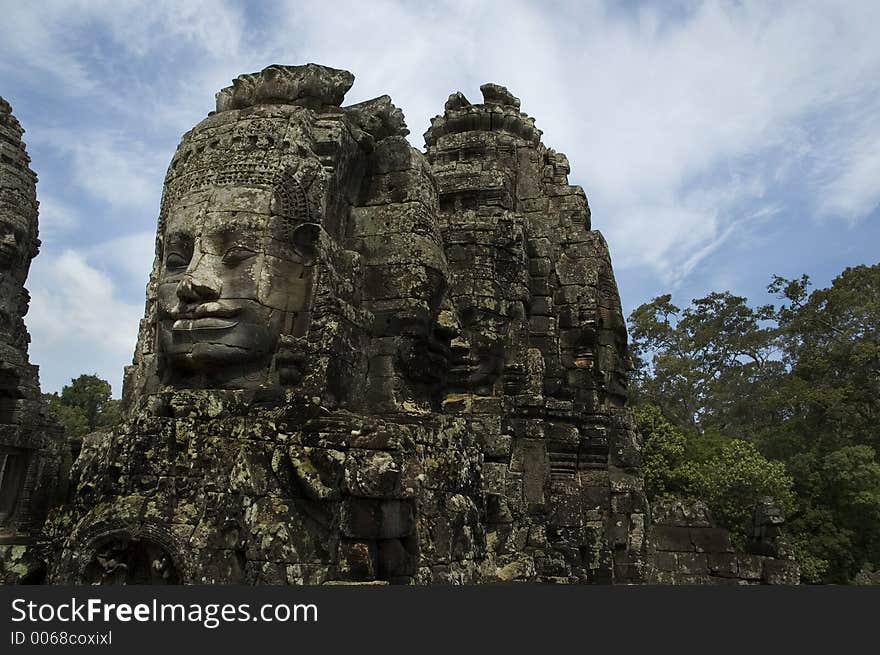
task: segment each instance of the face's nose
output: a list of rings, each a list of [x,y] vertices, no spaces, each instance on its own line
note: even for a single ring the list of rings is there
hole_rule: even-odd
[[[178,284],[176,292],[179,299],[185,303],[191,303],[210,302],[219,299],[222,291],[222,281],[211,269],[209,262],[209,257],[195,252],[190,266],[181,280]]]
[[[179,299],[187,303],[213,301],[218,299],[220,295],[219,285],[213,285],[194,279],[191,275],[186,275],[179,283],[177,289],[177,295]]]

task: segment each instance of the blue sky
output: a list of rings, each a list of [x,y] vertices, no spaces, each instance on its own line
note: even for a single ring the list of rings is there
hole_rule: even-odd
[[[846,266],[877,263],[880,240],[880,77],[880,3],[874,2],[442,2],[198,2],[95,0],[42,2],[0,1],[0,90],[27,131],[25,138],[39,181],[42,252],[33,265],[27,286],[33,298],[27,321],[32,337],[31,360],[40,366],[43,390],[54,391],[81,372],[98,373],[121,392],[122,367],[130,362],[153,254],[153,239],[164,173],[180,137],[213,108],[214,93],[240,73],[257,71],[269,64],[319,63],[351,70],[357,78],[347,104],[388,93],[406,115],[414,147],[423,147],[422,133],[453,90],[478,101],[481,82],[506,84],[544,132],[544,143],[569,155],[572,181],[587,190],[594,224],[608,239],[626,312],[665,291],[681,306],[710,291],[727,289],[764,304],[770,276],[808,274],[823,287]]]

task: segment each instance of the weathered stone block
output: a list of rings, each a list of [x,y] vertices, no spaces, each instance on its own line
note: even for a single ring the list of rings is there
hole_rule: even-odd
[[[378,575],[377,564],[377,548],[374,542],[342,540],[339,545],[338,560],[338,573],[343,580],[356,581],[367,581],[375,579]]]
[[[690,528],[690,537],[694,547],[698,552],[717,553],[733,553],[734,549],[730,541],[729,531],[718,527],[707,528]]]
[[[733,553],[708,553],[708,564],[710,574],[725,578],[737,578],[739,573],[738,557]]]
[[[761,580],[764,569],[764,558],[754,555],[738,554],[738,577],[744,580],[756,581]]]
[[[661,572],[674,572],[678,570],[678,565],[675,552],[668,552],[660,551],[655,554],[653,561],[656,568]]]
[[[691,533],[690,528],[674,526],[655,526],[653,530],[653,537],[656,549],[662,551],[691,552],[696,551],[691,539]]]
[[[350,450],[345,461],[344,481],[343,490],[354,496],[377,498],[398,498],[404,496],[403,481],[404,477],[403,464],[392,453],[361,450]]]
[[[677,570],[682,574],[694,576],[703,576],[708,574],[709,570],[708,566],[707,555],[702,553],[696,553],[680,552],[676,554]]]
[[[358,498],[349,498],[342,502],[341,526],[343,534],[348,537],[366,539],[388,539],[404,537],[412,533],[414,525],[412,507],[410,502],[398,500],[378,500]]]

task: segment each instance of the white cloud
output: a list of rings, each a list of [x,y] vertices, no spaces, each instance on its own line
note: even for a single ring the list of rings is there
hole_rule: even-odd
[[[116,129],[75,129],[42,127],[37,126],[32,129],[31,141],[52,149],[68,159],[72,181],[81,189],[97,200],[107,203],[111,210],[136,209],[146,212],[153,211],[157,213],[165,168],[170,157],[167,153],[148,148],[137,133],[123,133]]]
[[[841,113],[823,136],[820,146],[815,149],[811,180],[814,185],[820,217],[825,218],[843,218],[852,223],[873,211],[880,201],[880,129],[875,118],[880,114],[880,92],[872,97],[860,98],[847,113]]]
[[[189,0],[184,3],[173,0],[151,0],[147,2],[133,2],[121,3],[117,0],[105,0],[101,2],[88,0],[81,6],[98,18],[107,22],[113,40],[137,57],[146,57],[158,52],[175,51],[189,45],[216,57],[237,52],[245,20],[242,9],[225,2],[202,0]]]
[[[732,233],[731,226],[755,210],[755,201],[774,208],[805,177],[821,178],[805,199],[817,213],[856,221],[874,209],[880,190],[876,185],[880,126],[874,119],[880,109],[880,55],[871,26],[880,23],[880,5],[690,3],[678,9],[662,3],[623,13],[615,3],[548,5],[533,3],[449,3],[429,9],[397,3],[307,3],[284,3],[276,34],[297,35],[272,51],[285,53],[284,61],[314,60],[351,69],[358,77],[349,101],[389,92],[406,113],[416,146],[431,116],[441,111],[447,93],[460,89],[479,102],[476,86],[486,80],[504,84],[523,99],[523,110],[537,117],[546,144],[568,153],[575,181],[582,183],[591,199],[595,226],[608,232],[616,259],[625,266],[649,266],[670,284],[688,274]],[[818,139],[816,125],[840,124],[831,138]],[[693,187],[708,188],[696,196]]]
[[[191,45],[216,57],[236,51],[244,22],[242,9],[226,2],[207,0],[189,0],[183,3],[172,0],[45,0],[39,4],[21,3],[15,7],[4,7],[4,20],[0,25],[0,36],[10,56],[0,60],[0,67],[17,73],[34,72],[54,78],[55,83],[61,83],[66,94],[106,93],[108,97],[125,89],[100,87],[102,80],[93,73],[116,69],[115,62],[106,62],[103,51],[108,40],[134,57],[144,58],[159,52],[168,57]],[[93,30],[89,42],[81,39],[85,30]]]
[[[70,205],[47,193],[41,193],[38,189],[39,205],[39,226],[41,237],[44,241],[48,238],[58,238],[76,226],[78,222],[76,211]]]
[[[81,24],[71,2],[56,2],[52,6],[21,3],[14,7],[8,6],[3,7],[3,19],[0,23],[0,41],[4,47],[4,56],[0,58],[0,70],[10,76],[28,77],[34,73],[50,77],[55,84],[64,84],[64,93],[73,96],[83,96],[95,91],[99,85],[88,72],[88,64],[76,56],[75,47],[70,37]]]
[[[584,33],[583,47],[572,50],[572,60],[559,72],[577,83],[564,104],[568,112],[569,137],[559,144],[567,150],[576,176],[591,194],[596,226],[610,226],[612,248],[627,262],[647,261],[670,283],[686,274],[726,235],[729,221],[740,221],[745,208],[762,199],[769,205],[785,195],[818,163],[832,158],[842,164],[833,171],[824,166],[829,191],[841,185],[849,203],[865,194],[876,196],[876,186],[867,182],[872,168],[857,158],[845,161],[836,155],[838,141],[815,142],[815,124],[847,119],[848,137],[873,142],[880,132],[877,122],[855,113],[849,98],[867,87],[877,96],[880,53],[864,25],[876,22],[877,7],[785,5],[780,6],[703,3],[683,22],[658,28],[652,10],[642,10],[640,22],[610,22]],[[694,211],[689,188],[710,185],[701,203],[702,211]],[[662,208],[656,222],[635,218],[646,204]],[[824,203],[816,187],[806,199],[814,208]],[[741,184],[740,179],[758,169],[760,183]],[[869,201],[853,207],[861,218],[872,208]],[[633,241],[622,236],[624,232],[648,229]],[[574,39],[576,28],[560,38]]]
[[[119,298],[115,285],[109,276],[92,265],[83,254],[74,250],[66,250],[60,253],[44,253],[34,261],[28,284],[32,300],[26,322],[32,337],[31,360],[41,366],[41,376],[44,389],[57,389],[82,372],[96,372],[110,381],[117,395],[121,390],[122,364],[128,363],[133,352],[143,305],[128,303]]]
[[[100,263],[101,268],[110,270],[117,277],[128,277],[124,281],[136,288],[139,294],[143,292],[152,268],[155,250],[155,234],[153,230],[133,233],[102,242],[85,250],[87,259],[92,262]]]
[[[856,220],[872,212],[880,202],[880,132],[876,135],[867,136],[859,140],[847,154],[847,160],[838,175],[831,178],[821,189],[819,205],[822,215],[839,216],[852,220]]]

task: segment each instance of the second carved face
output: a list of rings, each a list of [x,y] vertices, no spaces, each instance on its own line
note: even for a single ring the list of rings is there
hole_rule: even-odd
[[[36,254],[28,251],[29,228],[26,220],[20,216],[11,214],[4,216],[0,216],[0,267],[5,271],[15,262],[23,261],[28,255],[32,256]]]

